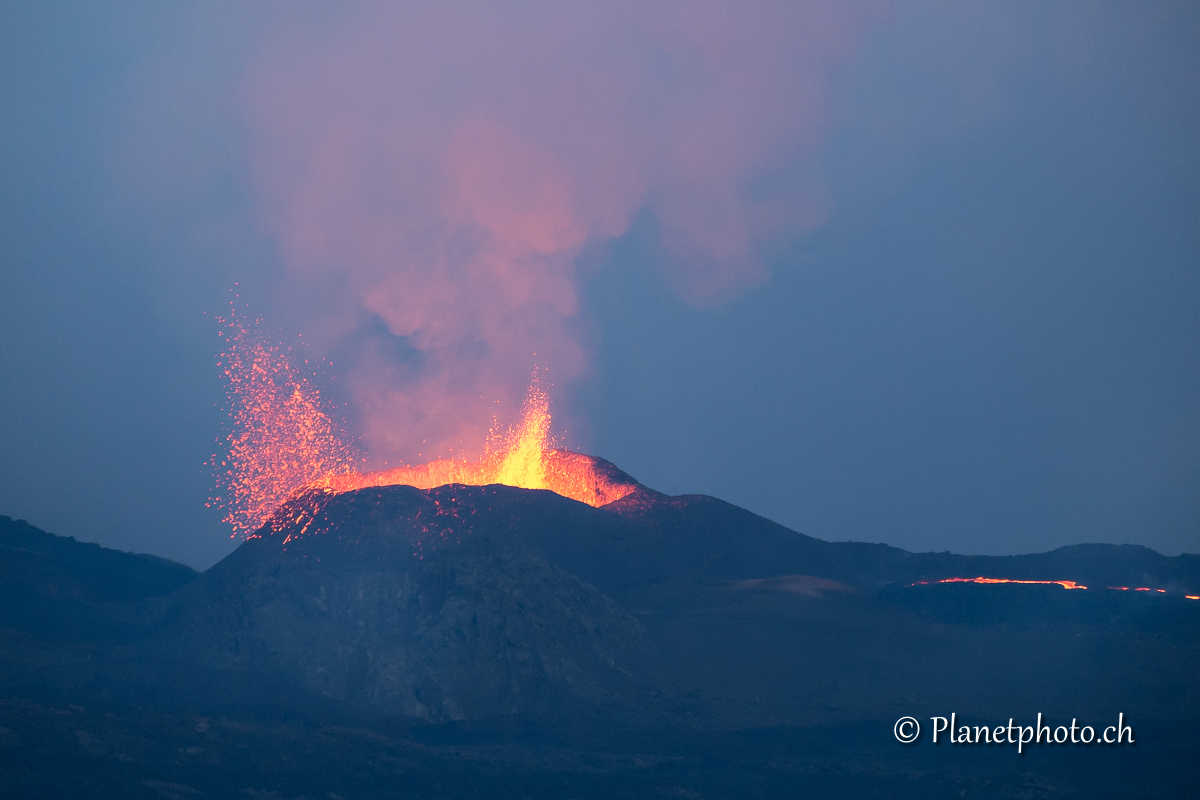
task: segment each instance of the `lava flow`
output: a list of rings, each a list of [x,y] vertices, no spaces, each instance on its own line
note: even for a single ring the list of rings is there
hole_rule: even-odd
[[[971,578],[956,577],[937,580],[938,583],[960,583],[958,582],[989,584],[1004,584],[1008,583],[1019,584],[1045,584],[1060,585],[1069,590],[1074,589],[1087,589],[1087,586],[1078,584],[1074,581],[1068,580],[1057,581],[1053,580],[1023,580],[977,577]],[[928,581],[922,581],[918,584],[928,584]]]
[[[936,580],[935,583],[969,583],[992,584],[1042,584],[1059,585],[1069,590],[1074,589],[1085,589],[1089,587],[1070,580],[1025,580],[978,577],[971,578],[957,577]],[[1135,587],[1131,591],[1145,592],[1168,593],[1167,589],[1144,587]],[[1123,586],[1107,586],[1109,590],[1130,591],[1131,587]],[[1200,595],[1185,595],[1186,599],[1193,600],[1200,600]],[[928,585],[931,581],[920,581],[911,585]]]
[[[219,491],[209,504],[224,508],[234,534],[249,535],[262,526],[285,500],[299,492],[340,493],[370,487],[406,485],[426,490],[448,484],[486,485],[498,484],[531,489],[546,489],[598,508],[633,492],[639,484],[603,460],[557,448],[552,436],[549,400],[535,372],[519,423],[503,432],[495,427],[487,438],[479,461],[440,459],[426,464],[365,473],[356,471],[364,456],[335,421],[337,414],[289,358],[288,351],[270,345],[256,329],[244,326],[233,313],[225,323],[225,348],[220,358],[226,385],[232,427],[227,436],[228,455],[212,458]]]

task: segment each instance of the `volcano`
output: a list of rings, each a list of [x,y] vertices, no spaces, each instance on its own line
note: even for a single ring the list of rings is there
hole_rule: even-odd
[[[582,500],[544,489],[454,483],[423,488],[383,480],[357,487],[312,485],[295,494],[227,558],[198,577],[179,565],[74,543],[5,519],[1,534],[5,597],[0,746],[23,747],[26,758],[0,767],[6,796],[84,793],[94,796],[228,796],[251,790],[290,797],[359,796],[776,796],[800,785],[820,794],[954,796],[984,780],[1003,792],[1034,784],[1051,792],[1143,792],[1149,774],[1163,797],[1182,791],[1197,777],[1186,754],[1197,746],[1200,596],[1200,556],[1167,557],[1137,546],[1084,545],[1012,558],[910,553],[881,544],[820,541],[709,496],[658,494],[602,459],[571,453],[558,458],[597,480]],[[1123,713],[1138,724],[1137,748],[1016,755],[905,748],[891,737],[894,719],[951,713],[985,723],[1037,717],[1097,720]],[[610,503],[596,486],[620,487]]]

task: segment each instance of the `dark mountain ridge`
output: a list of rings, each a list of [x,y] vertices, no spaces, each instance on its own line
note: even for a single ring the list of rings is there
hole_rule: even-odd
[[[23,521],[0,515],[0,585],[9,590],[23,584],[38,595],[59,597],[75,597],[85,601],[102,602],[129,602],[170,593],[195,578],[197,573],[189,567],[154,555],[128,553],[47,533]]]
[[[0,515],[0,628],[33,633],[40,637],[110,635],[114,626],[129,623],[125,606],[150,598],[163,597],[191,582],[198,574],[189,567],[151,555],[127,553],[46,533],[23,521]]]
[[[1196,560],[1132,548],[1096,545],[1016,558],[915,554],[882,545],[826,542],[807,537],[721,501],[703,496],[668,497],[645,490],[598,509],[545,491],[452,485],[426,490],[395,486],[295,497],[235,553],[177,594],[169,617],[146,645],[150,654],[168,652],[209,669],[271,674],[317,695],[366,709],[438,722],[533,714],[553,721],[612,713],[629,721],[686,718],[703,727],[810,723],[830,718],[826,705],[854,718],[920,690],[969,702],[980,675],[1015,701],[1030,690],[1027,654],[1057,665],[1037,680],[1093,704],[1101,704],[1108,684],[1092,675],[1080,686],[1089,648],[1113,638],[1102,674],[1121,672],[1121,660],[1154,652],[1178,668],[1170,672],[1171,701],[1195,702],[1178,657],[1191,643],[1170,637],[1134,645],[1136,627],[1192,630],[1200,606],[1182,595],[1200,584]],[[1073,581],[1096,588],[1071,591],[1058,586],[936,584],[941,578],[978,576]],[[1172,587],[1170,594],[1109,591],[1106,582]],[[972,677],[946,676],[955,658],[971,667]],[[1068,629],[1084,649],[1060,647]],[[968,640],[974,649],[965,662],[957,646]]]
[[[171,562],[84,545],[0,518],[0,572],[6,604],[0,622],[0,742],[45,740],[44,759],[75,747],[129,796],[226,796],[245,789],[252,775],[306,797],[358,786],[358,796],[463,794],[528,796],[535,785],[552,794],[620,795],[776,796],[792,783],[820,786],[813,773],[831,769],[861,797],[874,793],[851,774],[892,775],[889,796],[957,796],[984,772],[1007,791],[1039,781],[1061,796],[1077,785],[1090,797],[1139,788],[1154,769],[1160,796],[1182,795],[1191,775],[1177,755],[1200,743],[1192,731],[1200,717],[1200,600],[1200,556],[1166,557],[1140,546],[1080,545],[1035,555],[996,557],[906,552],[886,545],[815,540],[709,496],[668,497],[644,488],[598,509],[549,492],[500,486],[449,485],[427,490],[393,486],[295,496],[253,537],[202,576]],[[952,712],[984,722],[1045,713],[1057,719],[1102,719],[1119,711],[1136,718],[1154,746],[1111,767],[1093,759],[1032,774],[996,764],[952,767],[935,779],[889,736],[895,718]],[[26,786],[31,797],[63,782],[0,768],[0,789]],[[437,775],[452,762],[470,778],[451,792],[442,778],[396,786],[387,775]],[[1083,583],[1087,591],[1048,585],[937,583],[947,577],[978,577]],[[828,750],[820,738],[873,730],[871,743]],[[681,764],[672,778],[621,764]],[[733,774],[777,776],[771,779],[726,782]],[[287,760],[295,749],[308,753],[306,764]]]

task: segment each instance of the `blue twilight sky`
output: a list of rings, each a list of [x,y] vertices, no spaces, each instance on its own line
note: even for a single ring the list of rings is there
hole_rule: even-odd
[[[0,20],[0,511],[60,534],[208,567],[235,546],[211,508],[208,459],[224,425],[214,315],[228,307],[231,286],[282,343],[310,339],[322,380],[378,463],[416,460],[419,447],[447,448],[490,407],[511,410],[535,360],[547,364],[564,441],[610,460],[661,492],[713,494],[821,539],[880,541],[909,549],[1009,555],[1083,542],[1138,542],[1167,553],[1200,552],[1200,7],[1193,3],[817,4],[606,6],[277,5],[178,7],[147,3],[4,3]]]

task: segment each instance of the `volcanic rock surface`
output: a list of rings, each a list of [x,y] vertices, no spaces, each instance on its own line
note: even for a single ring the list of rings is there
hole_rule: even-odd
[[[1165,557],[1145,548],[1089,545],[1005,558],[909,553],[881,544],[820,542],[709,496],[668,497],[636,484],[632,492],[599,509],[547,491],[498,486],[372,487],[339,493],[314,491],[294,497],[258,533],[202,576],[170,562],[82,545],[0,517],[0,755],[23,754],[0,762],[0,795],[128,797],[294,796],[781,796],[803,786],[822,795],[957,796],[986,782],[994,794],[1144,794],[1149,775],[1157,796],[1184,796],[1199,774],[1184,763],[1200,742],[1200,600],[1200,556]],[[1139,726],[1139,748],[992,759],[974,754],[930,763],[944,752],[904,749],[890,735],[896,717],[952,713],[984,725],[1037,717],[1099,721],[1122,711]],[[1087,585],[944,583],[942,578],[978,576]]]
[[[640,624],[609,597],[511,537],[494,535],[496,519],[487,519],[488,503],[507,488],[450,486],[426,491],[395,485],[335,495],[305,495],[284,506],[268,526],[182,593],[176,617],[160,637],[164,646],[214,668],[276,672],[327,697],[383,712],[438,722],[503,715],[577,712],[580,704],[628,714],[636,710],[639,691],[628,661],[645,637]]]
[[[170,621],[146,646],[151,655],[168,652],[211,670],[259,674],[362,709],[438,722],[518,715],[558,719],[603,716],[631,721],[683,717],[711,727],[817,723],[847,713],[862,716],[912,697],[973,703],[981,679],[993,696],[1024,697],[1038,664],[1049,666],[1045,681],[1082,702],[1100,706],[1127,660],[1155,657],[1180,667],[1162,678],[1185,692],[1187,642],[1170,639],[1109,641],[1116,629],[1156,620],[1200,618],[1200,603],[1181,598],[1200,584],[1200,558],[1166,558],[1146,549],[1091,546],[1011,559],[908,553],[882,545],[822,542],[707,496],[667,497],[644,487],[600,509],[543,490],[453,485],[424,490],[390,485],[335,494],[314,491],[294,498],[236,552],[179,593]],[[941,585],[941,577],[987,575],[1036,580],[1071,580],[1094,588],[1073,592],[1056,585]],[[1117,597],[1107,581],[1172,587],[1172,595],[1150,610],[1147,597]],[[1078,647],[1061,646],[1068,634]]]

